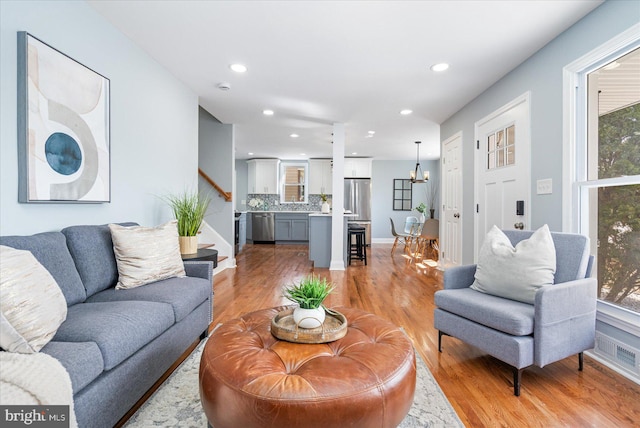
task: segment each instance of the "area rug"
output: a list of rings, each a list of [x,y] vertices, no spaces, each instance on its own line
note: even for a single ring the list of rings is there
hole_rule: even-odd
[[[199,367],[200,359],[205,342],[203,340],[193,352],[174,372],[167,380],[127,422],[124,427],[131,428],[160,427],[186,427],[203,428],[207,427],[207,421],[200,402],[198,385]],[[437,383],[418,354],[416,352],[417,370],[416,389],[413,404],[408,414],[398,427],[402,428],[449,427],[465,427],[454,410]]]

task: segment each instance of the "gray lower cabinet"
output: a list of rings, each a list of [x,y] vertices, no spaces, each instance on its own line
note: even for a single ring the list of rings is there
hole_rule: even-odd
[[[308,242],[309,238],[309,221],[308,214],[276,213],[275,220],[275,239],[277,243],[281,243]]]

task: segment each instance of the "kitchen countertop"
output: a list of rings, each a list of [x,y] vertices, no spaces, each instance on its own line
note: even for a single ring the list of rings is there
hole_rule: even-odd
[[[328,213],[324,214],[319,212],[313,212],[309,214],[309,216],[320,217],[330,217],[332,213]],[[352,213],[347,213],[343,214],[343,217],[356,217],[359,215]]]

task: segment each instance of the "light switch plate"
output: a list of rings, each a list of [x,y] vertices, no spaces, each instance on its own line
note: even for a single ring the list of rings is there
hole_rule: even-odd
[[[547,178],[549,179],[545,179],[537,180],[537,193],[538,195],[545,194],[552,194],[552,178]]]

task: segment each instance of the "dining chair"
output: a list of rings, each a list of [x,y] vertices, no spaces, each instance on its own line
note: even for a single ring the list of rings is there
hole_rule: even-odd
[[[418,238],[418,248],[417,252],[421,253],[423,259],[428,257],[427,250],[436,251],[436,248],[438,248],[439,230],[439,219],[429,219],[425,221],[423,226],[419,237]]]
[[[391,230],[392,235],[395,237],[394,243],[392,247],[391,254],[393,255],[394,252],[397,246],[399,240],[402,239],[404,240],[404,247],[405,251],[406,251],[410,242],[411,236],[410,234],[404,233],[399,233],[397,232],[392,218],[390,218]]]

